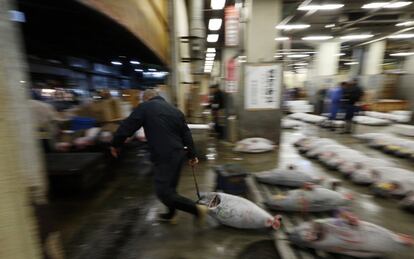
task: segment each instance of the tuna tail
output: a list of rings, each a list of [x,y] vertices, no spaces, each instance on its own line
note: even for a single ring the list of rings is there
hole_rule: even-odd
[[[268,220],[267,219],[266,226],[269,227],[271,226],[274,230],[275,230],[279,229],[281,225],[282,217],[281,215],[277,215],[272,218]]]
[[[412,236],[404,234],[397,234],[396,239],[397,242],[402,244],[406,246],[413,246],[414,244],[414,240]]]

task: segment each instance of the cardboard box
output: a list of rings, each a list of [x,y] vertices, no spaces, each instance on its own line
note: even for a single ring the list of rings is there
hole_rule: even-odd
[[[133,108],[137,107],[138,106],[140,102],[140,98],[141,92],[140,90],[132,89],[126,89],[128,90],[123,90],[121,96],[122,100],[131,104]]]
[[[103,130],[101,131],[109,131],[113,133],[115,133],[119,127],[119,124],[115,123],[107,123],[103,125],[101,129]]]

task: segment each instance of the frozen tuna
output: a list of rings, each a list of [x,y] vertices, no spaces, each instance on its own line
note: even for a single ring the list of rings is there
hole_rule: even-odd
[[[255,153],[260,153],[272,151],[275,147],[274,143],[271,141],[267,139],[263,138],[248,138],[242,140],[238,142],[233,150],[236,152]]]
[[[414,192],[414,172],[409,171],[404,169],[391,167],[380,167],[382,168],[377,168],[373,171],[373,175],[377,178],[374,185],[372,189],[377,196],[381,196],[386,197],[388,196],[403,197],[413,192]]]
[[[220,223],[227,226],[243,229],[257,229],[268,228],[279,229],[281,222],[281,216],[273,216],[252,202],[246,199],[241,197],[223,193],[210,192],[202,194],[201,203],[207,205],[209,210],[209,215],[216,219]]]
[[[305,222],[293,229],[288,236],[291,242],[301,247],[306,247],[333,253],[343,254],[362,258],[373,257],[380,257],[388,254],[397,252],[407,246],[412,245],[412,238],[408,236],[395,233],[380,226],[364,221],[360,221],[354,216],[342,216],[339,218],[329,218],[316,220],[312,222]]]
[[[338,192],[324,188],[320,186],[307,185],[302,189],[288,191],[285,195],[278,195],[272,196],[272,198],[266,201],[266,205],[271,209],[282,211],[309,212],[317,212],[332,211],[344,206],[348,205],[351,199],[351,195],[347,194],[342,194]]]
[[[305,183],[319,183],[322,179],[317,175],[306,172],[297,170],[295,166],[291,165],[286,169],[276,169],[269,171],[258,173],[255,174],[255,179],[259,182],[267,184],[284,186],[293,187],[299,187],[304,186]]]
[[[412,194],[404,198],[400,203],[400,207],[410,212],[414,213],[414,194]]]

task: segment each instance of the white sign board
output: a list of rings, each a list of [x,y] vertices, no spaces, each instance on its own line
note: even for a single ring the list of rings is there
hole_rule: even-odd
[[[249,110],[264,109],[278,109],[280,106],[280,102],[282,87],[282,66],[279,64],[265,64],[251,65],[247,64],[245,67],[244,98],[245,100],[245,109]]]

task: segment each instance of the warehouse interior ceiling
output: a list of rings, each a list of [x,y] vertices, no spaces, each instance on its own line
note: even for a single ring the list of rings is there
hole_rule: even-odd
[[[28,54],[42,57],[53,58],[57,58],[67,56],[74,56],[108,64],[115,58],[122,56],[136,59],[144,63],[163,65],[163,61],[139,39],[124,27],[105,15],[76,1],[70,0],[17,0],[17,9],[25,14],[25,22],[21,23],[24,37],[24,43]]]
[[[405,33],[414,33],[414,25],[406,26],[395,26],[399,23],[414,20],[414,3],[400,8],[379,8],[373,9],[361,8],[365,5],[375,2],[382,2],[399,3],[403,1],[382,1],[364,0],[330,1],[308,0],[284,0],[284,10],[283,8],[284,19],[280,24],[307,24],[311,27],[301,30],[296,30],[282,31],[281,36],[290,37],[295,47],[303,47],[303,44],[313,45],[302,40],[303,37],[319,35],[327,35],[337,37],[352,34],[370,34],[374,36],[364,41],[359,41],[347,42],[346,45],[350,47],[354,47],[373,40],[382,38],[405,29]],[[395,41],[389,40],[386,49],[403,49],[412,46],[412,39]],[[312,10],[304,11],[299,9],[306,9],[306,6],[329,4],[343,4],[343,7],[335,10]]]

